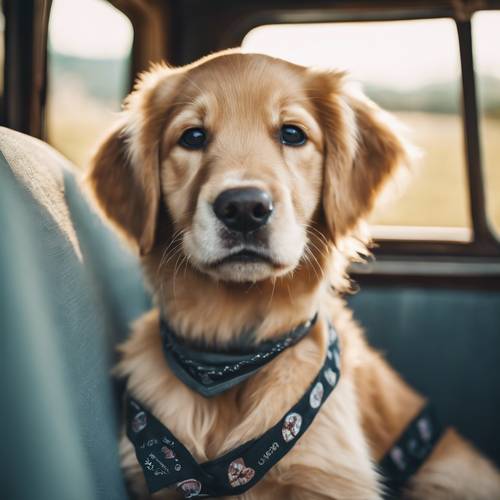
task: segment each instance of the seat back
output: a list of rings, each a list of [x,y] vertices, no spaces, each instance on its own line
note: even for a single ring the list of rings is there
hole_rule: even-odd
[[[150,306],[144,290],[137,260],[91,210],[78,185],[73,167],[47,145],[30,137],[2,128],[0,133],[0,314],[2,383],[0,390],[2,405],[0,431],[2,475],[2,498],[54,500],[81,499],[123,500],[126,496],[117,453],[117,406],[110,371],[114,358],[114,345],[127,334],[129,322]]]
[[[497,430],[500,408],[500,292],[468,289],[434,288],[401,286],[370,286],[363,287],[350,301],[356,316],[365,328],[370,344],[381,350],[394,368],[414,387],[433,402],[442,424],[454,426],[483,452],[500,465],[500,435]]]

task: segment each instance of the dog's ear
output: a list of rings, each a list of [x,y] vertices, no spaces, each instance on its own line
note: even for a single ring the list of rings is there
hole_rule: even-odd
[[[317,109],[324,135],[325,144],[324,149],[323,210],[328,231],[333,241],[355,228],[361,219],[367,216],[372,209],[376,198],[385,183],[396,171],[399,166],[408,164],[409,153],[408,146],[394,126],[394,120],[360,92],[347,90],[343,73],[321,73],[315,75],[315,84],[312,88],[314,93],[313,103]]]
[[[99,208],[121,233],[137,245],[141,255],[147,254],[154,246],[160,196],[160,174],[159,170],[160,156],[159,146],[163,129],[161,116],[167,116],[168,104],[175,87],[172,75],[173,71],[166,67],[157,67],[142,76],[133,92],[127,99],[121,120],[102,141],[91,161],[86,180],[87,185],[93,194]],[[161,85],[161,92],[155,91]]]
[[[87,182],[93,193],[98,205],[110,221],[129,239],[136,243],[141,254],[149,253],[153,245],[156,227],[156,222],[159,199],[159,183],[158,158],[153,155],[139,165],[134,165],[133,158],[129,151],[126,124],[120,123],[108,134],[100,145],[92,161]]]

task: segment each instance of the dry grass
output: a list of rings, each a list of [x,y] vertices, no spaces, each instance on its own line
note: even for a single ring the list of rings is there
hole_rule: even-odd
[[[375,224],[431,226],[470,227],[465,158],[461,120],[458,115],[444,115],[424,113],[397,113],[398,118],[408,129],[408,138],[422,150],[423,155],[410,177],[407,188],[396,186],[397,198],[387,204],[387,198],[376,210],[371,220]],[[60,86],[49,100],[48,127],[49,142],[79,166],[84,168],[99,138],[116,118],[116,110],[110,109],[86,95],[83,90],[69,84],[64,91]],[[484,136],[483,147],[489,213],[494,226],[500,231],[500,120],[484,119],[482,123]]]
[[[485,181],[487,201],[487,208],[491,223],[499,235],[500,233],[500,118],[495,119],[483,119],[481,122],[483,137],[482,149],[483,155],[483,162],[485,169]]]
[[[422,156],[415,164],[408,180],[408,186],[396,195],[396,200],[389,203],[383,202],[372,218],[372,222],[379,224],[425,226],[429,225],[465,227],[469,226],[466,175],[460,116],[456,115],[438,115],[422,113],[398,113],[397,117],[408,128],[407,135],[410,141],[420,149]]]
[[[85,168],[100,138],[111,125],[116,121],[118,109],[114,108],[110,105],[106,105],[88,95],[76,79],[65,78],[63,83],[54,87],[48,98],[47,127],[48,142],[67,157],[76,165],[81,168]]]
[[[457,115],[444,115],[424,113],[397,113],[398,118],[408,129],[408,136],[412,142],[418,146],[423,154],[411,175],[407,187],[401,194],[397,194],[397,199],[389,203],[383,203],[375,212],[371,220],[377,224],[431,226],[470,227],[465,154],[461,118]],[[483,158],[489,215],[495,227],[500,230],[500,120],[486,118],[482,121],[483,141]]]

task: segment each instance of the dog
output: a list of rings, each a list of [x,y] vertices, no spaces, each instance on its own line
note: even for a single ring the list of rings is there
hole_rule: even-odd
[[[138,252],[157,306],[134,323],[131,336],[120,346],[121,358],[115,373],[127,380],[127,391],[173,432],[200,464],[214,459],[270,429],[304,394],[322,364],[328,349],[328,324],[333,325],[340,341],[340,381],[296,446],[239,499],[378,499],[384,495],[384,479],[377,465],[426,402],[368,344],[341,295],[350,285],[345,271],[350,262],[367,252],[361,226],[386,182],[411,161],[410,149],[387,114],[348,83],[344,73],[303,67],[270,57],[230,50],[211,55],[179,69],[160,64],[143,74],[126,100],[122,117],[96,150],[86,180],[101,212]],[[203,397],[178,379],[164,358],[160,333],[160,317],[164,317],[183,341],[221,351],[228,346],[253,346],[278,337],[316,314],[318,319],[307,335],[246,380],[213,398]],[[452,429],[447,429],[428,458],[400,493],[407,499],[500,499],[500,476],[495,467]],[[122,465],[132,490],[141,498],[150,497],[131,442],[124,435],[121,442]],[[196,496],[200,484],[189,478],[180,489],[166,489],[154,494],[154,499]],[[229,477],[236,487],[251,479],[253,472],[240,459],[230,465]],[[295,417],[282,429],[285,440],[293,440],[300,423]]]

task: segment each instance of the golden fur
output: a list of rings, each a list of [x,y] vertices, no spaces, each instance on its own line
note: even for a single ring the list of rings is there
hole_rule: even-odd
[[[338,386],[300,442],[242,499],[377,499],[382,495],[376,464],[424,402],[369,346],[339,295],[345,285],[345,266],[363,249],[357,226],[372,208],[376,196],[388,178],[408,159],[408,149],[383,112],[365,97],[349,89],[342,73],[311,70],[264,56],[225,51],[178,69],[157,66],[143,76],[127,100],[121,121],[99,146],[87,180],[102,211],[138,250],[158,307],[138,320],[129,339],[121,346],[122,358],[116,372],[127,379],[128,390],[170,428],[200,462],[214,458],[269,429],[299,399],[316,374],[326,353],[326,319],[333,323],[340,337],[342,376]],[[244,383],[209,400],[190,390],[171,373],[163,357],[159,334],[159,308],[179,334],[221,346],[253,328],[258,341],[274,337],[319,312],[319,320],[310,334]],[[500,476],[493,466],[452,431],[448,431],[406,492],[408,498],[491,499],[500,496]],[[209,208],[222,189],[254,185],[272,194],[277,209],[265,230],[265,244],[273,263],[233,263],[214,267],[211,263],[226,252],[219,236],[220,229]],[[123,466],[135,492],[147,498],[144,480],[130,443],[124,438],[121,444]],[[201,151],[189,151],[177,144],[185,128],[202,126],[209,132],[209,145]],[[302,147],[284,147],[276,138],[282,123],[298,124],[307,132],[308,142]],[[178,492],[160,491],[154,498],[177,498]]]

